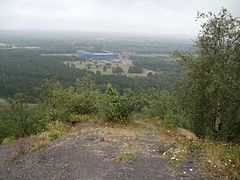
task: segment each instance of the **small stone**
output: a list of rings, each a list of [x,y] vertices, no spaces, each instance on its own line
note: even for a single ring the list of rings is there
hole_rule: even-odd
[[[192,168],[189,169],[192,173],[193,169]]]

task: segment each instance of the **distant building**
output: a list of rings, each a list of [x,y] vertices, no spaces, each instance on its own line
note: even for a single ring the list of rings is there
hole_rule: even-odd
[[[119,59],[120,55],[119,53],[115,53],[108,51],[103,50],[103,51],[92,52],[83,50],[77,50],[76,52],[76,56],[82,58],[96,60],[108,60]]]

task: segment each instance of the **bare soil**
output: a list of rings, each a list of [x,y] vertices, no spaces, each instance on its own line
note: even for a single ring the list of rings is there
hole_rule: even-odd
[[[14,161],[9,158],[13,145],[0,145],[0,179],[4,180],[9,179],[28,180],[37,179],[48,180],[52,179],[63,180],[65,179],[70,180],[116,180],[125,179],[138,180],[147,179],[145,180],[156,179],[207,179],[207,175],[199,170],[198,159],[194,156],[189,156],[183,161],[177,165],[172,165],[158,150],[164,137],[159,137],[157,127],[151,126],[141,128],[137,128],[133,131],[127,128],[119,128],[103,127],[89,122],[84,124],[80,124],[77,130],[54,141],[48,146],[37,151],[23,155]],[[121,156],[128,152],[128,156]]]

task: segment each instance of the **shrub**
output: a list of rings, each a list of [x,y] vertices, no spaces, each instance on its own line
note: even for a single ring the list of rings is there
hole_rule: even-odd
[[[123,123],[128,121],[129,117],[133,111],[135,107],[136,103],[133,92],[130,90],[125,90],[123,94],[121,95],[119,95],[117,91],[114,89],[113,89],[111,85],[108,85],[107,93],[102,96],[101,103],[102,111],[106,119],[111,121]]]
[[[58,138],[60,136],[60,132],[56,130],[53,130],[49,132],[48,135],[49,140],[51,140],[51,141]]]
[[[143,73],[143,71],[141,67],[135,66],[130,66],[128,70],[128,73],[135,73],[139,74]]]
[[[46,106],[46,118],[48,122],[59,120],[65,122],[72,122],[72,114],[79,115],[83,115],[88,114],[86,115],[96,114],[97,110],[97,101],[99,97],[99,92],[97,87],[94,81],[91,76],[86,76],[81,79],[77,79],[75,86],[75,88],[71,87],[65,88],[57,82],[52,80],[48,80],[42,87],[40,92],[42,97],[41,99],[42,105]]]
[[[120,67],[113,67],[112,69],[112,73],[116,73],[119,74],[124,72],[124,70]]]
[[[2,142],[2,144],[9,144],[13,142],[14,142],[15,138],[13,136],[5,138]]]

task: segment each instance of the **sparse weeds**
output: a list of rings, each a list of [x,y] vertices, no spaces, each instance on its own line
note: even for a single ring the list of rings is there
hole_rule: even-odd
[[[89,140],[93,140],[91,141],[96,140],[98,139],[98,136],[94,134],[90,134],[88,135],[87,135],[86,139]]]
[[[22,155],[27,153],[36,151],[43,147],[44,147],[50,144],[48,137],[45,135],[41,134],[36,136],[36,135],[24,138],[21,138],[15,141],[13,147],[13,151],[10,156],[11,161],[16,159]]]
[[[21,138],[15,141],[13,151],[10,157],[10,159],[14,160],[18,158],[20,156],[29,152],[37,151],[37,150],[50,144],[50,141],[56,139],[62,135],[66,132],[70,130],[70,126],[61,122],[57,121],[48,125],[48,131],[43,132],[29,137]]]
[[[134,154],[130,152],[119,152],[121,153],[116,153],[114,156],[114,158],[118,161],[123,161],[131,164],[132,163],[136,160],[136,158]]]
[[[161,141],[159,144],[158,152],[161,154],[166,153],[164,152],[168,151],[171,147],[172,149],[171,144]]]
[[[204,147],[202,143],[198,141],[190,141],[190,143],[188,145],[187,150],[191,153],[201,154],[204,150]]]
[[[30,152],[33,152],[38,150],[44,147],[49,145],[50,141],[49,140],[46,136],[42,136],[38,138],[38,140],[32,142]]]
[[[87,121],[95,117],[93,115],[83,114],[77,115],[79,114],[70,114],[70,116],[69,121],[74,124],[74,123],[78,123]]]
[[[187,154],[186,150],[182,147],[175,148],[171,147],[171,148],[163,153],[163,156],[172,164],[176,164],[174,165],[181,163],[184,158],[185,160],[185,158]]]
[[[15,141],[15,137],[12,136],[10,137],[5,138],[2,142],[2,144],[9,144],[14,142]]]
[[[61,135],[59,131],[55,130],[52,130],[48,132],[48,137],[50,141],[54,140],[60,137],[60,135]]]
[[[49,130],[43,133],[46,133],[50,141],[51,141],[58,138],[66,132],[70,130],[70,126],[59,121],[56,121],[56,122],[49,124],[48,129]]]
[[[221,175],[229,179],[239,179],[240,177],[239,173],[240,171],[240,149],[239,145],[235,145],[219,143],[215,143],[211,141],[208,140],[203,142],[204,148],[205,146],[205,151],[202,157],[202,161],[203,167],[204,167],[214,176]]]

